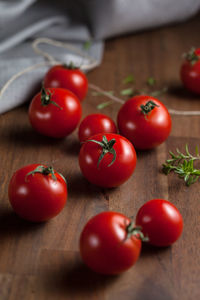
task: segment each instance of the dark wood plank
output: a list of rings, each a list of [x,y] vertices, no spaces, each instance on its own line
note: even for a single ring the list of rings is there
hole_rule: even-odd
[[[193,148],[199,143],[200,124],[199,117],[192,117],[172,116],[173,122],[173,127],[171,135],[167,142],[156,149],[151,151],[138,153],[138,161],[136,170],[131,179],[119,188],[109,190],[96,187],[87,182],[80,174],[77,157],[79,150],[79,146],[76,132],[66,139],[58,141],[43,137],[32,131],[27,118],[27,105],[0,116],[0,135],[1,139],[0,148],[1,165],[0,182],[1,189],[0,202],[0,300],[16,300],[20,299],[37,300],[65,299],[136,300],[179,300],[198,299],[200,295],[200,264],[199,247],[200,225],[199,221],[200,209],[198,193],[199,183],[187,189],[181,181],[172,175],[167,177],[161,173],[161,165],[167,157],[168,151],[178,147],[183,150],[186,142]],[[170,248],[160,249],[144,246],[141,257],[134,267],[120,276],[106,277],[93,273],[84,266],[79,258],[78,245],[79,235],[86,221],[95,214],[108,209],[118,211],[128,215],[135,215],[138,208],[147,200],[160,197],[171,200],[180,210],[184,219],[184,231],[180,240]],[[153,75],[157,80],[158,88],[165,86],[170,87],[168,93],[160,98],[170,108],[186,110],[200,110],[199,97],[193,96],[182,88],[179,78],[179,70],[182,53],[194,45],[198,46],[199,40],[200,18],[198,16],[186,23],[118,38],[106,42],[105,56],[101,66],[88,74],[89,81],[107,90],[114,90],[116,95],[120,95],[120,91],[124,86],[121,81],[130,73],[134,73],[138,89],[142,88],[147,78]],[[30,224],[16,217],[8,204],[7,188],[10,177],[14,171],[24,165],[36,162],[50,164],[66,176],[68,181],[69,197],[66,207],[58,217],[44,224]],[[93,97],[90,90],[87,98],[83,104],[84,115],[97,111],[96,106],[99,102],[108,101],[105,97]],[[117,103],[104,109],[103,112],[108,114],[115,120],[120,106]]]

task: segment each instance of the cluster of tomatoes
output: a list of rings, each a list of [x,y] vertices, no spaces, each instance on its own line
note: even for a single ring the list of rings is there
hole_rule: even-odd
[[[125,103],[118,112],[117,122],[119,133],[115,124],[111,118],[102,114],[92,114],[83,119],[79,127],[79,138],[81,145],[79,156],[80,170],[87,180],[93,184],[103,187],[116,187],[128,180],[134,171],[137,159],[135,149],[151,149],[163,143],[170,134],[171,126],[171,118],[166,107],[156,98],[146,95],[140,95],[132,98]],[[108,211],[101,213],[90,219],[82,231],[80,239],[80,252],[83,260],[92,270],[105,274],[118,274],[131,267],[138,259],[141,249],[141,240],[156,246],[168,246],[175,242],[181,234],[183,226],[183,221],[181,215],[175,206],[168,201],[160,199],[155,199],[145,203],[137,213],[135,222],[120,213]],[[85,97],[88,89],[88,82],[86,76],[77,68],[71,65],[55,66],[50,69],[45,76],[41,92],[34,97],[29,108],[29,117],[32,127],[41,134],[56,138],[62,138],[73,132],[78,125],[82,115],[81,102]],[[21,217],[29,221],[38,222],[46,221],[59,214],[67,201],[67,187],[65,178],[51,167],[37,164],[32,164],[17,170],[13,175],[9,184],[9,200],[15,212]],[[183,67],[183,74],[188,66]]]

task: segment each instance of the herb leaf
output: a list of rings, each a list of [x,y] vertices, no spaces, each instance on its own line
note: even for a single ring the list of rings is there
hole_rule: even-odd
[[[134,95],[134,91],[133,88],[127,88],[129,89],[125,89],[121,90],[120,94],[124,96],[133,96]]]
[[[167,92],[168,90],[168,88],[166,87],[162,88],[161,90],[157,90],[149,93],[152,97],[157,97]]]
[[[152,86],[154,86],[156,82],[155,78],[151,77],[150,76],[147,80],[147,85]]]
[[[124,84],[131,83],[133,83],[135,80],[133,75],[131,74],[127,76],[123,81]]]
[[[112,104],[114,102],[112,101],[106,101],[108,102],[104,102],[97,105],[96,108],[100,110],[103,109],[108,106]]]
[[[169,151],[171,158],[166,160],[166,161],[163,165],[163,172],[167,175],[171,172],[178,174],[179,178],[183,178],[187,187],[194,183],[199,179],[200,175],[200,169],[195,169],[194,166],[194,161],[196,160],[200,160],[199,151],[198,147],[196,147],[196,155],[198,156],[193,156],[189,151],[187,143],[185,147],[185,153],[187,154],[182,153],[179,149],[176,149],[176,154],[172,153],[174,152]]]

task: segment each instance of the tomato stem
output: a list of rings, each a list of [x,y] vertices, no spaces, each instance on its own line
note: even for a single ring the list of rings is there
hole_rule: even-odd
[[[109,142],[106,137],[107,136],[103,136],[102,141],[90,140],[85,141],[88,142],[93,142],[101,146],[102,148],[102,152],[100,156],[98,161],[97,166],[99,169],[99,165],[102,160],[107,153],[111,153],[113,156],[113,158],[111,162],[108,166],[109,167],[115,162],[116,158],[116,152],[114,148],[113,147],[116,142],[116,140],[115,139],[111,139]]]
[[[45,166],[41,165],[39,166],[38,166],[32,171],[26,174],[26,177],[30,175],[32,175],[32,176],[36,173],[40,173],[46,176],[48,176],[50,173],[52,177],[52,179],[56,181],[57,179],[55,175],[55,172],[52,166],[48,167],[43,167]]]
[[[193,65],[199,60],[199,56],[197,55],[195,51],[196,50],[193,46],[188,53],[184,53],[183,56],[185,59],[191,63],[191,65]]]
[[[42,84],[41,93],[41,102],[42,106],[46,106],[50,104],[52,104],[56,106],[57,107],[62,110],[63,108],[59,106],[56,102],[51,100],[52,95],[50,91],[45,89],[43,85]]]
[[[155,107],[159,107],[159,105],[158,105],[154,102],[152,100],[148,101],[145,105],[141,105],[140,107],[142,112],[144,115],[148,115]]]
[[[77,67],[72,61],[68,64],[63,64],[63,66],[64,68],[72,70],[79,69],[78,65]]]
[[[139,239],[144,242],[148,242],[149,240],[149,238],[143,234],[141,226],[134,226],[136,225],[132,222],[130,222],[126,227],[127,236],[126,236],[125,240],[129,239],[130,238],[132,237],[130,236],[135,236]]]

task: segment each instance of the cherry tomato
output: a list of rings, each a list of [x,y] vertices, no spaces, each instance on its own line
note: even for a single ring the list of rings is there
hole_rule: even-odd
[[[42,88],[42,91],[35,96],[32,101],[29,108],[29,116],[30,122],[33,128],[40,133],[44,135],[56,138],[60,138],[64,137],[68,135],[77,127],[81,117],[82,111],[80,103],[77,97],[72,93],[64,89],[56,88],[46,89]]]
[[[136,224],[141,227],[143,234],[149,238],[149,243],[156,246],[168,246],[174,243],[180,236],[182,232],[183,226],[183,222],[181,214],[178,210],[173,204],[168,201],[161,199],[154,199],[145,203],[140,209],[137,214],[136,219]]]
[[[90,182],[99,186],[106,187],[115,187],[120,185],[126,181],[132,174],[135,168],[136,164],[136,155],[135,150],[131,143],[125,138],[119,135],[115,134],[99,134],[94,136],[89,140],[84,143],[81,148],[79,155],[79,162],[80,168],[83,174]]]
[[[61,174],[54,171],[52,167],[47,167],[43,165],[36,164],[32,164],[24,167],[16,171],[13,175],[10,181],[8,190],[9,198],[12,207],[16,214],[25,219],[31,221],[35,222],[39,222],[46,221],[54,217],[59,214],[64,207],[67,200],[67,188],[66,183],[64,178]]]
[[[80,142],[81,142],[85,141],[90,138],[90,137],[99,133],[117,133],[117,129],[115,124],[111,118],[103,114],[91,114],[84,118],[81,123],[79,129],[79,138]]]
[[[137,260],[140,254],[141,248],[141,242],[140,237],[138,234],[138,229],[134,227],[129,218],[128,218],[120,213],[108,211],[107,212],[103,212],[93,217],[85,226],[80,237],[80,250],[81,256],[86,265],[94,271],[103,274],[118,274],[130,268]]]
[[[181,67],[180,73],[181,79],[185,87],[189,90],[197,94],[200,94],[200,48],[196,49],[196,50],[192,48],[189,53],[185,55],[185,60]]]
[[[44,78],[44,84],[45,88],[63,88],[69,90],[75,94],[81,102],[84,99],[87,93],[88,89],[88,81],[86,75],[78,68],[71,64],[69,65],[57,65],[51,68],[47,73]]]
[[[120,134],[124,136],[132,142],[136,149],[144,150],[153,148],[159,145],[165,141],[169,135],[171,130],[171,118],[167,109],[162,102],[155,98],[150,96],[144,95],[136,96],[127,101],[121,108],[118,114],[118,126]]]

